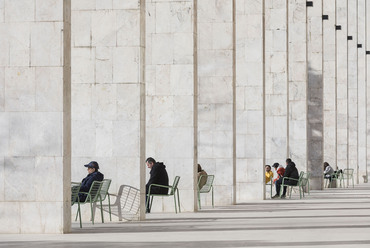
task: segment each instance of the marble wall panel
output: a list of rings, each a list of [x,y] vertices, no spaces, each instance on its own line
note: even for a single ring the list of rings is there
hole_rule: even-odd
[[[0,225],[0,233],[20,233],[21,231],[21,217],[20,213],[21,209],[21,203],[19,202],[5,202],[1,201],[0,204],[0,213],[2,217],[1,221],[2,225]]]
[[[370,25],[366,24],[366,31],[365,29],[366,34],[365,37],[366,51],[370,51]],[[365,71],[366,69],[366,79],[367,81],[370,77],[370,55],[367,54],[365,60],[366,66]],[[366,11],[365,22],[367,24],[370,19],[370,5],[367,1],[366,4],[366,8],[365,6]],[[366,135],[368,141],[370,137],[370,132],[367,130],[370,130],[370,118],[367,117],[367,120]],[[367,98],[366,103],[367,112],[366,115],[369,116],[370,112],[370,103],[369,98]],[[370,142],[367,141],[367,162],[369,158],[370,160]],[[370,94],[370,84],[367,83],[366,88],[367,96],[369,96]],[[368,179],[369,173],[369,165],[367,165],[366,174]]]
[[[323,59],[322,28],[322,16],[323,12],[322,5],[322,1],[316,1],[314,6],[307,9],[307,30],[308,34],[307,41],[307,51],[308,83],[307,102],[308,106],[307,110],[308,120],[308,135],[307,139],[308,143],[308,155],[307,153],[308,163],[307,170],[311,172],[311,178],[310,186],[314,189],[322,189],[322,173],[323,153],[322,149],[323,145],[323,89],[322,85],[323,80],[322,57]]]
[[[61,67],[37,67],[35,70],[35,81],[36,93],[35,95],[36,101],[35,105],[36,111],[63,111],[63,73]]]
[[[0,67],[0,110],[2,113],[5,109],[5,69],[4,67]]]
[[[337,25],[341,25],[341,30],[337,31],[337,40],[336,38],[337,47],[336,51],[337,57],[337,78],[336,82],[337,88],[337,157],[337,166],[342,169],[347,167],[348,160],[347,159],[348,151],[347,147],[348,143],[348,137],[347,130],[348,124],[347,115],[348,113],[347,108],[348,104],[347,93],[348,93],[347,86],[347,80],[348,76],[347,69],[347,45],[347,0],[338,0],[337,3],[336,15],[337,17]]]
[[[58,0],[36,0],[35,5],[36,3],[35,10],[35,20],[38,21],[63,21],[63,2]]]
[[[335,71],[336,61],[335,62],[336,52],[335,48],[336,44],[336,37],[335,33],[336,31],[334,27],[336,23],[336,5],[334,0],[323,2],[323,13],[329,16],[329,19],[323,22],[323,57],[324,63],[323,72],[323,92],[324,96],[323,102],[324,114],[323,118],[324,122],[324,130],[323,135],[324,145],[323,160],[331,164],[337,164],[336,159],[336,118],[335,114],[336,108],[336,78]]]
[[[222,194],[215,202],[223,201],[231,204],[233,200],[232,191],[226,192],[233,187],[233,182],[229,180],[226,181],[226,186],[220,186],[225,184],[224,177],[228,178],[232,178],[234,164],[233,157],[233,76],[233,17],[232,1],[228,0],[216,1],[212,1],[198,1],[198,34],[200,38],[198,41],[198,77],[199,83],[198,112],[198,120],[199,132],[198,148],[200,152],[198,155],[198,160],[205,168],[210,165],[206,163],[216,164],[216,176],[218,179],[215,187],[222,187]],[[203,138],[210,137],[212,142]],[[210,132],[201,130],[205,130],[209,128]]]
[[[353,36],[353,40],[348,41],[348,63],[347,67],[348,73],[348,126],[349,130],[348,135],[348,167],[354,169],[354,177],[356,178],[358,175],[358,156],[357,152],[358,148],[358,85],[358,76],[357,72],[358,68],[358,60],[357,58],[358,54],[357,43],[358,39],[357,34],[357,24],[358,26],[357,17],[357,1],[352,0],[348,0],[348,35]]]
[[[284,161],[287,155],[288,127],[287,117],[288,111],[288,90],[287,92],[288,82],[287,45],[287,26],[288,28],[287,18],[288,14],[287,1],[265,2],[265,14],[266,18],[265,25],[265,81],[265,113],[266,127],[265,131],[266,139],[265,143],[266,149],[265,157],[266,161]]]
[[[363,176],[366,176],[367,166],[366,149],[366,145],[367,139],[365,134],[367,129],[366,118],[366,96],[367,98],[366,91],[366,54],[365,49],[366,51],[366,18],[366,1],[362,0],[357,1],[358,8],[357,13],[358,23],[358,27],[357,31],[358,41],[357,43],[362,45],[362,48],[358,48],[358,112],[358,167],[357,183],[363,182]]]

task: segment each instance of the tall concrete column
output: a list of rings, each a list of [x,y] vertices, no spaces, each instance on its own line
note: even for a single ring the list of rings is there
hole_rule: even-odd
[[[348,0],[348,64],[347,68],[348,72],[348,150],[348,168],[354,169],[354,177],[357,178],[358,176],[358,72],[357,49],[357,13],[358,9],[357,0]]]
[[[310,186],[314,189],[321,189],[323,180],[322,172],[323,156],[323,77],[323,65],[322,22],[322,0],[314,1],[312,7],[307,7],[307,56],[308,78],[307,88],[308,122],[308,169],[311,173],[311,177]]]
[[[343,169],[347,167],[348,159],[348,135],[347,131],[348,127],[348,120],[347,116],[348,112],[348,101],[347,96],[348,92],[347,85],[347,66],[348,62],[347,57],[347,11],[347,0],[336,0],[337,7],[336,24],[336,55],[336,69],[337,75],[336,79],[337,95],[337,142],[336,146],[337,156],[337,169]]]
[[[288,144],[288,89],[287,44],[287,0],[277,0],[275,1],[266,1],[265,10],[265,98],[265,123],[266,127],[265,131],[266,143],[266,163],[270,164],[278,162],[284,165],[288,154],[287,150]]]
[[[181,176],[179,187],[181,194],[182,203],[181,207],[183,211],[193,211],[195,206],[194,189],[194,168],[197,161],[196,152],[197,136],[193,133],[197,131],[194,121],[197,112],[194,99],[196,95],[196,79],[195,68],[194,35],[194,1],[146,1],[147,14],[146,27],[146,145],[146,154],[153,157],[159,161],[164,161],[171,185],[176,176]],[[174,202],[166,198],[156,197],[153,206],[152,211],[174,211]],[[204,163],[207,173],[214,163]],[[149,171],[147,171],[147,180],[149,177]],[[209,89],[213,89],[211,84]]]
[[[323,18],[323,71],[324,69],[323,78],[323,108],[324,112],[323,121],[323,137],[324,143],[323,160],[327,162],[335,168],[337,163],[336,144],[336,136],[337,132],[336,127],[337,126],[336,119],[336,100],[337,96],[336,87],[336,31],[335,27],[336,23],[336,0],[323,1],[323,14],[325,18]]]
[[[234,159],[233,144],[234,140],[233,127],[233,107],[234,109],[233,89],[233,0],[210,0],[208,1],[198,1],[198,78],[199,82],[198,115],[198,161],[209,174],[215,174],[216,204],[231,204],[233,201],[233,169]],[[205,201],[210,203],[210,196]]]
[[[237,117],[236,122],[236,173],[237,193],[236,202],[245,202],[249,199],[261,199],[264,187],[263,181],[264,175],[264,97],[264,53],[263,48],[264,40],[263,20],[264,6],[262,1],[258,3],[253,0],[238,0],[236,3],[236,52],[237,56],[236,61],[236,113]]]
[[[366,56],[366,45],[365,30],[366,0],[358,0],[358,24],[357,43],[358,55],[357,53],[358,61],[358,168],[357,183],[363,182],[364,176],[366,177],[367,158],[366,157],[366,142],[367,138],[365,134],[367,126],[366,121],[366,66],[365,62]]]
[[[306,0],[290,0],[288,7],[288,63],[289,85],[288,91],[289,99],[289,146],[288,155],[296,164],[299,171],[307,171],[307,83],[307,57],[306,48],[307,44],[306,21]]]
[[[70,99],[71,95],[70,88],[71,81],[70,74],[70,1],[45,1],[23,0],[21,1],[2,1],[0,19],[0,87],[0,210],[0,233],[64,233],[70,231],[71,218],[70,205],[70,158],[71,144]]]

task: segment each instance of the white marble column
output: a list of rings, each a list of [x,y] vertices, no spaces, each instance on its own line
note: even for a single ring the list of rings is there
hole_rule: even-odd
[[[70,129],[70,17],[70,1],[41,1],[29,0],[11,1],[0,1],[0,106],[0,233],[62,233],[70,231]]]
[[[194,63],[194,15],[194,1],[169,1],[146,1],[146,80],[146,155],[153,157],[158,161],[165,163],[171,185],[176,175],[181,177],[179,184],[182,211],[193,211],[195,206],[194,189],[194,167],[196,162],[196,140],[194,120],[197,106],[193,106],[196,95],[196,89]],[[156,197],[151,211],[174,211],[173,201],[167,198]],[[204,170],[213,173],[214,163],[204,163]],[[208,90],[215,89],[219,85],[209,86]],[[149,177],[149,170],[147,170],[147,180]],[[216,135],[215,139],[221,138]]]
[[[236,3],[236,66],[236,166],[237,202],[245,202],[249,199],[261,199],[264,186],[263,181],[264,171],[264,110],[263,91],[264,75],[263,60],[264,56],[263,51],[263,32],[263,3],[252,0],[238,0]]]
[[[217,192],[215,196],[215,203],[221,205],[233,203],[233,102],[233,0],[209,0],[207,1],[198,1],[198,79],[199,83],[198,114],[198,161],[207,172],[207,173],[216,175],[214,184]],[[210,203],[209,197],[206,204]]]
[[[272,164],[275,162],[285,165],[285,161],[287,157],[288,137],[288,81],[287,52],[287,0],[277,0],[275,1],[265,1],[265,12],[265,98],[265,125],[266,145],[266,164]]]
[[[307,44],[306,21],[306,0],[289,0],[288,11],[288,63],[289,85],[289,89],[288,93],[289,97],[289,145],[288,156],[294,161],[299,171],[307,171],[307,83],[307,59],[306,48]]]
[[[367,138],[365,134],[367,133],[366,128],[367,128],[366,119],[366,70],[365,66],[366,52],[365,54],[366,48],[365,30],[366,26],[365,22],[366,8],[366,0],[358,0],[358,31],[357,36],[358,56],[358,165],[359,169],[358,170],[357,183],[364,182],[364,176],[366,177],[367,158],[366,157],[366,146]]]
[[[367,143],[366,141],[367,147],[367,161],[370,161],[370,131],[369,133],[370,127],[370,98],[367,96],[370,96],[370,84],[368,81],[370,78],[370,25],[368,22],[370,19],[370,3],[367,1],[365,1],[366,8],[365,25],[365,29],[366,33],[365,38],[366,57],[365,62],[365,66],[366,72],[365,77],[367,97],[366,98],[366,114],[367,112],[366,119],[367,127],[366,131]],[[368,165],[367,164],[366,171],[367,179],[369,179],[369,172],[370,166]]]
[[[336,67],[337,75],[336,83],[337,91],[337,143],[336,147],[337,153],[337,163],[336,165],[338,169],[343,169],[347,167],[348,159],[348,135],[347,131],[348,127],[348,120],[347,116],[348,112],[348,101],[347,96],[348,92],[347,85],[347,66],[348,62],[347,55],[347,9],[347,0],[336,0],[337,8],[337,13],[336,22],[337,28],[336,35],[336,39],[337,69]]]
[[[336,23],[336,0],[327,0],[323,2],[323,15],[328,17],[328,19],[323,18],[323,94],[324,95],[323,102],[323,108],[324,112],[323,121],[323,137],[324,143],[323,160],[335,168],[337,164],[336,143],[336,126],[337,128],[336,119],[336,100],[337,96],[336,91],[336,31],[335,27]]]
[[[140,165],[143,166],[143,120],[143,105],[145,94],[143,86],[143,45],[140,37],[143,27],[140,20],[141,16],[140,1],[88,1],[72,0],[72,157],[72,181],[79,181],[87,175],[86,167],[82,166],[92,160],[97,161],[100,165],[100,170],[107,179],[113,179],[109,192],[117,192],[120,185],[125,184],[140,188]],[[90,213],[88,208],[84,208],[84,221],[90,221]]]
[[[308,83],[307,91],[308,117],[308,171],[311,172],[311,177],[310,186],[314,189],[321,189],[323,180],[322,174],[323,154],[323,72],[323,55],[322,32],[322,1],[313,1],[313,7],[307,7],[307,49]]]
[[[357,178],[358,174],[358,81],[357,40],[357,0],[348,0],[348,36],[352,37],[352,40],[348,40],[348,64],[347,68],[348,72],[348,150],[348,167],[354,169],[354,177]]]

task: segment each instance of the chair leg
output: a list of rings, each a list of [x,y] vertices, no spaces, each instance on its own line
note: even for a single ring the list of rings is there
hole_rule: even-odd
[[[93,209],[93,205],[90,200],[91,214],[92,225],[93,223],[94,225],[94,217],[95,217]]]
[[[81,213],[80,209],[80,205],[78,202],[78,208],[76,218],[77,221],[77,215],[79,215],[80,227],[81,229],[82,227]]]
[[[108,205],[109,209],[110,221],[112,221],[111,212],[111,208],[110,197],[108,193]]]
[[[176,190],[177,192],[178,203],[179,213],[181,213],[180,201],[179,194],[179,190],[178,189]]]
[[[174,193],[174,197],[175,211],[176,215],[177,213],[177,207],[176,204],[177,206],[176,201],[176,196]]]
[[[154,195],[151,195],[150,205],[149,209],[151,212],[152,202],[153,204],[153,199]]]
[[[102,202],[100,198],[101,213],[102,224],[103,222],[104,224],[104,216],[103,211]]]
[[[213,185],[212,188],[212,206],[214,209],[214,196]]]
[[[198,195],[198,201],[199,209],[201,209],[201,203],[200,198],[200,194],[199,189],[197,193]]]

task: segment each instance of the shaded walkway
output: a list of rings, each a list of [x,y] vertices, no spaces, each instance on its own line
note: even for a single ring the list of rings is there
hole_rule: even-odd
[[[78,223],[74,222],[72,234],[62,235],[0,235],[0,247],[211,247],[215,248],[224,247],[370,247],[370,184],[362,184],[354,188],[336,189],[326,189],[322,191],[312,191],[310,196],[302,200],[295,194],[292,199],[259,201],[233,206],[217,207],[213,209],[207,208],[198,213],[164,214],[155,213],[148,215],[148,220],[141,222],[119,222],[92,225],[86,222],[83,229],[78,229]]]

